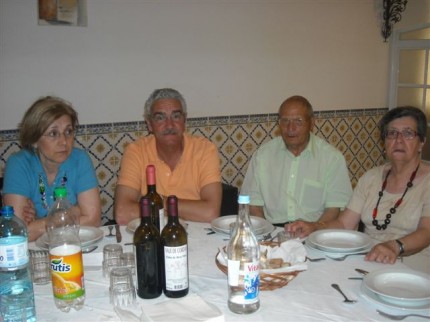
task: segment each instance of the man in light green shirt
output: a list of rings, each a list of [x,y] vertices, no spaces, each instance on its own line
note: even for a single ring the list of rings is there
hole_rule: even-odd
[[[241,194],[250,195],[250,211],[251,215],[263,217],[272,223],[282,226],[286,223],[299,219],[324,222],[332,220],[338,216],[340,209],[345,207],[352,193],[351,185],[345,160],[341,152],[325,141],[311,133],[315,122],[312,106],[305,97],[298,96],[292,96],[282,103],[279,109],[279,127],[282,135],[262,145],[252,156],[241,190]]]

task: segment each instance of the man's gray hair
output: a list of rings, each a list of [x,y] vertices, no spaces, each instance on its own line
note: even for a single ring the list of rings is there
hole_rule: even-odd
[[[152,107],[154,103],[158,100],[163,99],[177,99],[180,103],[182,107],[182,111],[185,115],[187,113],[187,109],[186,102],[184,98],[177,90],[170,88],[164,88],[160,89],[157,89],[152,92],[145,103],[144,110],[144,116],[147,121],[150,117],[152,112]]]

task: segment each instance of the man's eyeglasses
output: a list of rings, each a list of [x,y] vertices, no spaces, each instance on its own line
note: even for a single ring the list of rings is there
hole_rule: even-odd
[[[412,140],[413,139],[417,136],[417,132],[412,130],[405,130],[401,131],[395,130],[387,130],[385,133],[385,138],[390,139],[397,139],[400,134],[404,139],[408,140]]]
[[[279,118],[278,121],[279,125],[286,127],[291,124],[295,125],[296,127],[300,127],[304,125],[306,122],[307,121],[301,118],[292,118],[294,119],[286,118]]]
[[[181,111],[174,111],[168,116],[164,113],[159,112],[152,114],[151,118],[154,122],[158,123],[162,123],[166,122],[169,117],[171,121],[176,122],[182,121],[184,117],[184,113]]]
[[[69,129],[67,129],[63,132],[61,132],[57,130],[52,130],[45,134],[42,135],[45,136],[52,140],[56,140],[60,138],[63,134],[66,139],[75,137],[74,136],[75,132],[75,130],[71,128]]]

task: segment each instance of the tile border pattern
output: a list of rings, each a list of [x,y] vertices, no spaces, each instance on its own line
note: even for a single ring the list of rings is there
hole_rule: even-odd
[[[191,118],[187,119],[187,132],[194,135],[203,136],[212,141],[218,147],[220,156],[223,181],[240,188],[242,184],[249,160],[256,149],[263,143],[279,135],[276,113],[266,114],[222,116]],[[313,132],[338,148],[344,155],[348,165],[351,181],[354,186],[361,175],[369,169],[383,162],[382,148],[377,127],[378,120],[387,112],[387,108],[372,109],[321,111],[315,111],[316,123]],[[141,121],[79,125],[76,137],[76,146],[87,150],[94,164],[99,181],[100,191],[102,202],[103,222],[112,218],[113,203],[115,186],[123,150],[127,144],[148,133],[145,121]],[[19,151],[19,133],[16,129],[0,131],[0,176],[2,176],[7,158],[13,153]]]

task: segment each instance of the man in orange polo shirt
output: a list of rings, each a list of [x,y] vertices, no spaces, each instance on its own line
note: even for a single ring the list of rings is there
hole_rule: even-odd
[[[131,220],[139,217],[139,200],[141,196],[146,194],[147,187],[146,178],[146,166],[152,164],[156,169],[156,182],[157,192],[162,196],[176,195],[179,200],[179,216],[186,220],[205,222],[210,222],[220,214],[222,192],[220,166],[220,161],[217,148],[214,144],[205,138],[190,135],[186,133],[186,102],[180,93],[172,88],[156,89],[149,97],[145,104],[145,119],[150,135],[141,138],[127,146],[122,159],[115,195],[114,214],[118,224],[125,225]]]

